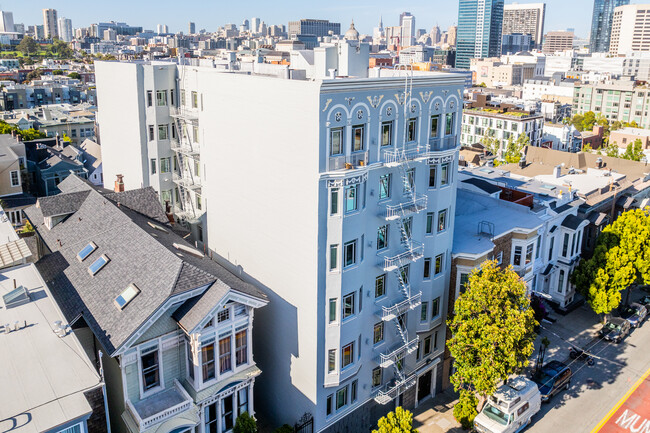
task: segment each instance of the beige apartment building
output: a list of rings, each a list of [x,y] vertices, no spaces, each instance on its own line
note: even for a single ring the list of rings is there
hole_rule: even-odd
[[[546,33],[545,37],[542,51],[546,54],[552,54],[558,51],[569,50],[573,48],[573,41],[575,36],[573,32],[561,31],[554,31]]]
[[[650,149],[650,129],[633,128],[629,128],[624,128],[610,132],[610,142],[615,144],[622,149],[626,149],[629,144],[634,142],[638,139],[640,139],[642,143],[642,150]]]
[[[536,64],[519,62],[505,63],[499,58],[487,58],[483,59],[471,59],[470,64],[470,70],[474,72],[474,82],[478,84],[484,83],[487,87],[504,86],[523,85],[525,81],[534,77],[535,73]]]
[[[612,26],[610,41],[609,53],[614,56],[629,54],[633,52],[646,52],[650,51],[650,4],[632,4],[617,7],[614,12]]]

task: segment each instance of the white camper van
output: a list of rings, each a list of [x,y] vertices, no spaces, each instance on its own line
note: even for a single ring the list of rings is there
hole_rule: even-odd
[[[532,381],[522,376],[518,376],[508,380],[506,384],[499,387],[494,395],[489,397],[481,412],[477,415],[474,421],[475,429],[481,433],[516,433],[521,431],[530,423],[532,416],[540,410],[541,404],[541,396],[537,385]]]

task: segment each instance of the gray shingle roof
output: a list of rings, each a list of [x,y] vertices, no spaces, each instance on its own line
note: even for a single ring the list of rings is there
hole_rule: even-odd
[[[160,203],[157,192],[151,187],[143,188],[121,192],[111,192],[104,195],[114,202],[119,203],[141,214],[149,217],[163,223],[170,223]]]
[[[67,194],[44,197],[39,198],[37,201],[37,206],[39,206],[44,217],[48,217],[69,214],[76,212],[88,196],[89,191],[79,191]]]
[[[564,219],[561,226],[569,228],[573,230],[577,229],[579,226],[584,220],[584,219],[578,217],[573,215],[569,215],[564,218]]]
[[[67,198],[74,202],[77,209],[72,216],[50,229],[44,226],[42,208],[32,207],[25,210],[26,215],[46,245],[53,253],[38,261],[38,266],[69,321],[82,315],[106,350],[112,355],[171,296],[218,282],[230,288],[265,301],[267,297],[255,287],[243,281],[207,257],[200,258],[176,249],[173,243],[192,246],[170,230],[166,233],[151,227],[148,222],[159,223],[125,206],[119,207],[95,189],[85,190],[85,199],[78,204],[81,191],[56,195],[62,203]],[[114,300],[132,282],[140,289],[140,293],[121,311],[114,306]],[[88,266],[104,253],[111,261],[92,277],[88,271]],[[76,257],[79,251],[91,241],[98,246],[82,263]],[[84,187],[80,182],[71,180],[63,189]],[[206,298],[215,305],[215,294],[222,293],[215,289]],[[192,310],[191,318],[201,310]]]

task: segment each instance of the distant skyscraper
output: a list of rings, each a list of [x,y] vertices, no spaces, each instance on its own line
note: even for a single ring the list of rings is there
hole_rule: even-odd
[[[341,35],[341,27],[340,23],[329,22],[328,20],[308,19],[302,19],[298,21],[290,21],[288,24],[288,32],[290,36],[302,34],[303,35],[313,35],[320,37],[328,36],[330,31],[335,35]]]
[[[468,69],[470,65],[470,59],[500,56],[504,0],[459,0],[459,12],[457,36],[456,67]]]
[[[440,29],[437,25],[432,28],[431,33],[431,39],[433,45],[437,44],[441,42],[441,33]]]
[[[0,32],[14,32],[15,30],[13,18],[13,13],[5,11],[0,11]]]
[[[610,38],[614,11],[616,7],[629,4],[631,0],[595,0],[594,3],[590,41],[590,48],[591,52],[605,52],[609,51]]]
[[[44,36],[47,40],[58,36],[58,22],[57,11],[54,9],[43,9],[43,18]]]
[[[545,35],[543,47],[543,52],[549,55],[559,51],[571,50],[573,46],[574,33],[566,31],[552,31],[554,32],[549,32]]]
[[[194,22],[189,22],[188,29],[188,33],[191,34],[195,34],[196,32],[196,27]]]
[[[614,56],[625,55],[629,55],[635,52],[646,52],[650,51],[650,20],[646,19],[649,6],[648,4],[641,4],[637,5],[628,5],[617,7],[614,13],[609,50],[609,53]],[[637,58],[637,67],[640,61]]]
[[[536,46],[540,47],[542,43],[544,33],[545,3],[525,4],[509,4],[504,6],[504,13],[502,35],[515,34],[531,35],[533,42]]]
[[[58,19],[58,28],[59,38],[65,42],[71,42],[73,39],[73,33],[71,20],[63,17]]]
[[[249,20],[247,20],[245,19],[242,23],[240,27],[244,30],[242,31],[248,31],[250,28],[249,24]]]
[[[411,13],[407,12],[400,13],[400,23],[401,31],[400,42],[400,46],[404,47],[411,46],[415,44],[415,17]]]
[[[257,32],[261,21],[260,18],[254,17],[252,17],[250,23],[250,28],[252,33],[256,33]]]
[[[448,28],[447,34],[447,38],[446,43],[451,46],[456,46],[457,40],[457,26],[453,25]]]
[[[168,30],[168,26],[163,24],[158,24],[157,27],[157,33],[160,34],[165,34],[169,33]]]

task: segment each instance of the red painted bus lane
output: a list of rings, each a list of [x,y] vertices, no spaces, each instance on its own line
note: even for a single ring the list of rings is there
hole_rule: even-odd
[[[627,432],[636,433],[650,433],[650,369],[643,376],[617,404],[591,433],[623,433]]]

